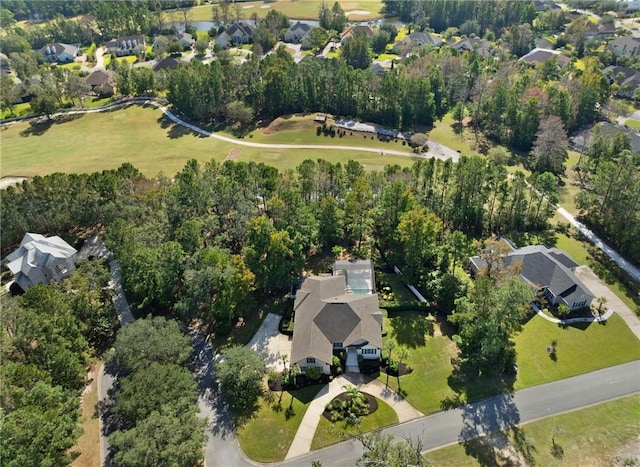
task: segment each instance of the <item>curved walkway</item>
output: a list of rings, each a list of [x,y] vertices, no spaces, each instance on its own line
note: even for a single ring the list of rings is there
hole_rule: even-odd
[[[361,391],[372,395],[382,400],[391,406],[398,416],[399,424],[424,416],[400,396],[375,378],[365,384],[363,375],[348,373],[333,380],[319,391],[307,409],[285,459],[287,460],[301,456],[310,452],[312,441],[326,405],[338,395],[344,392],[343,386],[362,384]]]
[[[603,314],[597,317],[588,317],[570,318],[562,320],[548,315],[541,310],[533,303],[529,304],[539,316],[548,321],[557,324],[566,325],[574,323],[584,323],[603,322],[610,318],[614,314],[613,310],[609,309]]]

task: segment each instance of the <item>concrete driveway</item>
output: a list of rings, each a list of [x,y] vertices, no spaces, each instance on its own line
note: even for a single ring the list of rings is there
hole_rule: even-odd
[[[284,370],[284,366],[280,356],[287,355],[287,362],[289,362],[291,354],[291,337],[279,333],[278,327],[281,317],[270,312],[264,320],[260,328],[247,346],[255,351],[264,355],[266,359],[268,367],[280,371]]]

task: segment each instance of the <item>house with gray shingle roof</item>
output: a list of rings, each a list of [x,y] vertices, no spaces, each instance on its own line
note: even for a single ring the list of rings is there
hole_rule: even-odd
[[[310,25],[299,21],[288,28],[284,34],[284,38],[285,42],[290,43],[301,43],[304,37],[306,37],[313,27]]]
[[[69,63],[74,61],[78,54],[79,48],[74,45],[61,43],[47,44],[39,50],[47,62]]]
[[[13,274],[16,282],[22,290],[26,291],[32,287],[41,284],[48,284],[52,281],[58,281],[74,272],[77,251],[61,238],[57,236],[46,237],[35,233],[26,233],[18,249],[8,255],[5,259],[8,267]]]
[[[610,41],[607,46],[618,56],[631,57],[636,56],[640,54],[640,39],[628,36],[623,37]]]
[[[371,261],[336,262],[333,275],[313,276],[306,278],[296,296],[294,303],[294,329],[291,358],[292,364],[296,364],[303,372],[310,367],[319,367],[324,374],[329,374],[334,351],[345,351],[347,356],[347,371],[358,371],[358,356],[368,359],[375,360],[380,358],[382,345],[382,316],[379,310]]]
[[[577,310],[589,306],[594,296],[585,284],[574,274],[575,269],[580,266],[563,251],[556,248],[549,248],[543,245],[534,245],[512,250],[504,259],[505,266],[517,266],[520,270],[520,277],[525,281],[543,292],[552,304],[557,305],[564,304],[568,306],[570,310]],[[477,273],[486,268],[486,262],[478,256],[470,258],[473,271]]]
[[[428,45],[435,47],[440,47],[442,44],[442,40],[437,36],[427,32],[414,32],[395,44],[392,49],[393,52],[397,54],[403,51],[407,51],[419,46]]]
[[[537,65],[545,62],[551,58],[556,57],[558,61],[558,65],[562,67],[567,66],[570,62],[570,58],[564,55],[559,51],[555,50],[540,48],[537,47],[532,50],[526,54],[522,56],[519,60],[530,64],[531,65]]]

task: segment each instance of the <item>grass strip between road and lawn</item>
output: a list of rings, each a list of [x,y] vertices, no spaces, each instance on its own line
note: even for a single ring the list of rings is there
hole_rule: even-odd
[[[510,451],[517,453],[528,446],[532,461],[528,465],[593,465],[637,465],[640,460],[638,449],[638,434],[640,430],[640,395],[635,395],[529,423],[520,427],[520,442],[514,438],[513,430],[502,436],[493,436],[491,443],[486,437],[463,444],[459,444],[428,452],[425,456],[437,466],[520,465],[508,463],[518,459],[504,459],[504,453]],[[506,438],[513,449],[508,450],[499,447]]]

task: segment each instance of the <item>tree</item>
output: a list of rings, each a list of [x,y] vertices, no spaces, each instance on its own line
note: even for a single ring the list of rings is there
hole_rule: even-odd
[[[534,297],[533,291],[520,278],[510,277],[497,284],[488,277],[479,277],[467,297],[458,301],[456,313],[450,315],[448,319],[459,326],[458,340],[460,351],[458,367],[470,376],[482,373],[503,373],[512,371],[515,364],[515,346],[511,339],[514,333],[520,329],[529,309],[529,303]]]
[[[122,328],[118,334],[114,346],[114,350],[107,358],[107,364],[125,374],[144,368],[155,362],[164,364],[185,365],[193,351],[189,336],[183,333],[178,322],[160,317],[148,317],[136,321]]]
[[[321,243],[326,246],[333,246],[341,240],[343,231],[342,220],[344,214],[340,208],[336,199],[330,196],[322,199],[320,203],[318,216],[319,224],[318,238]]]
[[[414,206],[412,209],[401,215],[397,230],[403,254],[404,264],[406,265],[405,272],[411,278],[419,283],[426,270],[432,266],[434,262],[436,254],[436,240],[442,229],[442,223],[437,216],[421,206]]]
[[[72,73],[67,76],[65,87],[65,91],[67,95],[72,101],[72,104],[76,98],[82,107],[84,107],[83,102],[84,98],[88,96],[91,91],[91,87],[87,84],[83,78],[78,75]]]
[[[372,39],[372,48],[375,53],[381,53],[385,51],[386,46],[390,40],[390,34],[384,30],[380,30]]]
[[[356,256],[360,253],[362,246],[364,240],[371,234],[373,226],[372,211],[372,201],[373,195],[370,186],[363,177],[359,177],[355,182],[353,189],[346,195],[345,206],[344,225],[348,238],[356,243]]]
[[[329,36],[326,30],[320,27],[318,27],[310,30],[307,35],[307,41],[306,45],[314,52],[316,53],[322,49],[329,40]]]
[[[236,417],[243,418],[249,416],[257,409],[259,397],[263,394],[263,378],[266,374],[266,366],[263,358],[251,349],[243,346],[236,345],[226,349],[223,360],[217,364],[216,370],[222,390],[231,409]]]
[[[422,442],[407,438],[402,441],[395,441],[392,435],[383,435],[379,433],[357,435],[357,439],[362,443],[364,450],[364,454],[357,460],[357,465],[363,467],[377,467],[381,466],[392,467],[401,467],[412,466],[419,467],[428,465],[428,461],[422,456],[423,447]]]
[[[564,173],[564,162],[568,156],[568,138],[562,120],[556,116],[552,116],[541,120],[539,128],[533,148],[531,153],[534,170],[538,173],[549,172],[559,176]]]
[[[461,102],[457,102],[454,107],[452,111],[453,113],[453,117],[457,124],[461,136],[463,132],[463,121],[465,117],[465,105]]]
[[[203,459],[203,446],[205,442],[205,437],[203,432],[206,420],[198,418],[195,413],[195,403],[189,411],[178,413],[169,409],[167,405],[157,408],[147,417],[139,421],[134,428],[124,431],[116,431],[109,438],[109,442],[115,449],[114,464],[125,467],[134,467],[152,465],[178,465],[188,467],[196,467],[202,465]]]
[[[341,49],[341,55],[347,64],[357,69],[367,69],[371,64],[372,60],[369,48],[369,39],[363,31],[356,31],[354,35],[346,40]]]
[[[226,109],[226,117],[231,121],[242,127],[247,125],[254,120],[254,113],[253,109],[242,101],[237,100],[231,102],[227,104]]]
[[[0,111],[9,110],[11,116],[15,116],[14,107],[20,96],[20,86],[16,85],[10,77],[4,73],[0,74]]]
[[[196,55],[200,57],[204,57],[205,56],[209,46],[208,41],[200,39],[196,41],[195,46]]]

